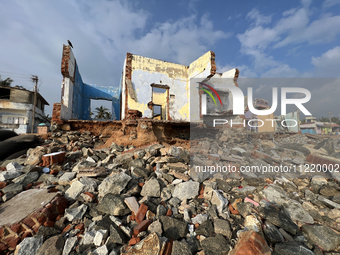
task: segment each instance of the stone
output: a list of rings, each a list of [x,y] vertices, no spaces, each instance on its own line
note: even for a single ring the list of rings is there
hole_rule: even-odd
[[[32,237],[27,237],[17,246],[16,251],[17,249],[16,254],[19,255],[31,255],[36,254],[36,253],[42,245],[43,243],[43,237],[41,236],[36,236]]]
[[[40,227],[37,233],[37,236],[41,236],[43,237],[43,241],[44,241],[51,237],[56,235],[61,234],[61,230],[57,229],[58,228],[52,227],[40,226]]]
[[[22,172],[23,166],[14,161],[6,165],[6,170],[10,172],[19,172],[20,174],[21,170]]]
[[[313,224],[314,222],[313,217],[309,215],[307,211],[304,209],[300,203],[294,200],[291,200],[288,202],[283,203],[284,210],[289,214],[291,219],[294,221],[298,221],[302,223],[304,223]]]
[[[106,246],[107,245],[102,245],[104,246],[101,246],[96,249],[91,253],[94,255],[108,255],[108,250]]]
[[[176,162],[178,163],[168,163],[167,166],[170,170],[178,171],[179,172],[184,173],[184,172],[189,170],[188,166],[185,164],[181,162]]]
[[[86,177],[81,177],[80,180],[81,183],[86,187],[84,191],[87,192],[95,192],[97,187],[97,182],[93,179]]]
[[[115,216],[122,216],[127,214],[131,211],[130,210],[126,205],[124,202],[124,200],[120,195],[108,193],[100,200],[97,207],[96,207],[100,212]]]
[[[195,225],[196,224],[201,224],[206,221],[208,220],[208,215],[206,214],[199,214],[195,216],[196,217],[191,218],[191,222]]]
[[[216,179],[216,181],[218,189],[223,191],[224,192],[229,192],[232,188],[232,186],[228,184],[225,180],[220,179]]]
[[[101,246],[105,241],[108,235],[108,230],[101,229],[97,231],[93,241],[94,245],[99,246]]]
[[[15,171],[12,172],[6,171],[2,172],[0,172],[0,180],[1,182],[14,179],[20,176],[20,173]]]
[[[264,189],[260,192],[259,193],[268,200],[273,203],[275,203],[279,205],[281,205],[287,201],[288,200],[290,200],[288,194],[280,187],[274,184],[269,186],[265,189]]]
[[[332,219],[335,219],[340,218],[340,210],[338,209],[334,209],[330,210],[327,216]]]
[[[191,252],[190,246],[184,241],[174,241],[173,243],[171,255],[189,255],[193,254]]]
[[[48,149],[41,146],[37,146],[37,147],[33,149],[29,149],[27,152],[28,157],[25,164],[28,165],[37,165],[41,162],[42,158],[42,156],[46,154]]]
[[[162,205],[158,205],[157,207],[156,216],[157,220],[160,216],[162,216],[166,215],[167,211],[167,209]]]
[[[95,231],[88,231],[86,232],[85,233],[83,237],[82,242],[83,245],[92,244],[96,233]]]
[[[172,195],[172,197],[176,197],[180,199],[181,200],[195,198],[197,195],[198,197],[199,187],[199,182],[189,181],[187,182],[181,183],[177,185],[176,186]]]
[[[218,213],[222,213],[225,207],[228,203],[228,202],[227,198],[226,198],[217,191],[213,189],[210,201],[213,205],[216,205]]]
[[[83,204],[78,207],[70,209],[66,209],[65,212],[65,217],[66,217],[68,221],[72,222],[73,221],[77,221],[82,219],[84,215],[87,210],[88,206],[84,204]]]
[[[207,237],[211,236],[214,231],[214,229],[213,225],[211,221],[207,221],[203,222],[195,231],[197,235],[202,235]]]
[[[136,216],[139,209],[139,205],[136,198],[134,197],[126,197],[124,201],[131,211],[134,212],[134,213]]]
[[[66,239],[62,255],[69,255],[74,248],[78,241],[78,237],[76,235],[75,237],[71,237],[67,239]]]
[[[332,251],[340,247],[340,235],[336,233],[330,228],[325,226],[311,225],[303,225],[302,228],[302,232],[308,241],[313,244],[317,245],[322,249],[326,251]]]
[[[240,214],[241,215],[245,218],[247,215],[251,214],[252,210],[252,205],[251,203],[239,202],[241,203],[237,203],[237,209]]]
[[[312,178],[311,183],[313,184],[320,185],[320,186],[324,185],[328,183],[327,179],[324,176],[320,175],[314,175]]]
[[[156,233],[151,233],[144,239],[137,244],[127,250],[124,254],[125,255],[150,255],[161,254],[162,245],[161,241]]]
[[[310,202],[303,202],[302,206],[308,213],[308,214],[312,216],[314,220],[318,221],[322,221],[322,218],[319,212],[314,207]]]
[[[107,194],[111,193],[112,194],[120,194],[125,187],[132,178],[128,175],[124,173],[118,173],[110,176],[104,179],[102,182],[98,187],[99,197],[103,197]]]
[[[148,230],[151,233],[156,233],[160,235],[161,236],[163,231],[162,230],[162,225],[160,221],[158,220],[155,221],[149,225]]]
[[[146,182],[143,186],[142,190],[140,194],[144,197],[146,196],[155,197],[160,197],[161,193],[160,185],[156,178],[152,178]]]
[[[290,219],[290,217],[280,211],[279,209],[272,206],[268,206],[270,207],[260,207],[259,209],[259,213],[261,217],[268,220],[268,221],[276,226],[280,227],[292,234],[295,235],[298,230],[298,226]]]
[[[19,193],[23,190],[23,186],[21,184],[15,183],[13,183],[8,185],[2,189],[2,192],[6,194],[2,198],[4,202],[5,202],[13,197]]]
[[[282,235],[278,229],[272,224],[270,222],[266,221],[264,224],[263,229],[264,234],[268,242],[268,243],[273,244],[277,243],[284,242],[284,239]]]
[[[79,195],[85,191],[86,187],[84,184],[79,181],[76,181],[72,183],[70,187],[66,190],[65,194],[65,198],[70,201],[75,200],[77,199]]]
[[[308,189],[306,189],[305,192],[305,198],[307,201],[311,201],[317,199],[317,194],[314,193]]]
[[[14,184],[15,183],[21,184],[24,188],[25,187],[31,183],[32,183],[38,179],[39,177],[39,173],[37,172],[29,172],[25,174],[24,174],[13,180]]]
[[[318,200],[322,202],[328,206],[329,206],[333,208],[340,209],[340,204],[334,202],[320,195],[318,196]]]
[[[230,223],[228,221],[221,219],[215,219],[214,222],[214,231],[216,234],[220,234],[230,239],[232,235],[232,232],[230,227]]]
[[[286,242],[284,243],[277,243],[275,246],[275,254],[282,255],[315,255],[315,253],[308,249],[306,247],[299,243],[295,242]]]
[[[177,240],[181,238],[185,237],[188,232],[188,227],[186,223],[180,220],[166,216],[162,216],[160,217],[160,221],[162,224],[164,233],[163,234],[165,237],[170,238],[174,240]]]
[[[52,255],[50,254],[57,255],[61,255],[63,250],[64,244],[65,243],[64,239],[62,235],[56,235],[58,236],[54,236],[46,240],[43,244],[38,250],[36,254],[37,255]]]
[[[204,253],[204,255],[227,255],[230,249],[227,241],[222,235],[218,234],[214,237],[208,237],[201,241],[201,245],[203,249]]]

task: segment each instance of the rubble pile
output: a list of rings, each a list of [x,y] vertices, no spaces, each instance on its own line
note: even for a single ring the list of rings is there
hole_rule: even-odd
[[[335,169],[340,160],[340,140],[335,138],[311,137],[302,134],[275,136],[271,134],[253,135],[240,128],[222,130],[218,133],[192,139],[190,151],[174,146],[167,146],[157,143],[137,148],[113,143],[109,148],[95,149],[101,142],[90,133],[77,131],[61,132],[37,147],[28,150],[25,156],[0,162],[0,254],[6,254],[99,254],[165,254],[198,254],[202,255],[225,254],[235,255],[248,254],[340,254],[340,168]],[[264,173],[260,172],[242,171],[245,166],[289,166],[298,171]],[[311,164],[327,165],[328,171],[311,171]],[[236,169],[236,171],[217,171],[221,169]],[[207,171],[203,166],[216,166]],[[330,166],[335,167],[331,173]]]

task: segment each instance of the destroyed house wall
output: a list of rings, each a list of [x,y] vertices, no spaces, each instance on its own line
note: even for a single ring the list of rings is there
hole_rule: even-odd
[[[156,84],[160,87],[165,86],[169,87],[168,92],[169,96],[164,99],[168,102],[160,103],[160,97],[156,95],[154,104],[161,105],[167,104],[166,115],[165,120],[190,121],[190,101],[189,103],[190,93],[189,87],[190,78],[198,77],[205,78],[215,73],[216,68],[215,61],[215,54],[209,51],[188,66],[168,62],[144,57],[127,53],[127,57],[125,61],[123,73],[122,88],[124,97],[122,101],[124,106],[122,114],[123,119],[129,109],[142,111],[143,117],[152,118],[152,108],[148,108],[148,103],[152,101],[153,95],[152,84]]]
[[[64,45],[61,70],[63,76],[62,89],[62,94],[59,117],[55,116],[55,120],[68,120],[72,119],[89,120],[90,118],[91,99],[105,100],[112,101],[112,113],[115,119],[119,120],[120,114],[120,90],[118,87],[108,86],[110,87],[87,84],[83,82],[78,66],[71,49],[69,45]],[[58,113],[59,105],[56,105],[56,109],[54,112]]]

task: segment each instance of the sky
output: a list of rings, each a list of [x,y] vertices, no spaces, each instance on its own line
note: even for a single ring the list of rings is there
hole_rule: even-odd
[[[20,85],[32,90],[33,84],[29,77],[36,74],[39,78],[39,91],[51,105],[46,108],[46,113],[51,115],[53,103],[60,102],[62,76],[60,70],[63,44],[70,40],[74,47],[73,51],[84,82],[105,86],[119,86],[126,52],[187,65],[210,50],[216,53],[217,72],[223,72],[233,68],[238,68],[242,78],[340,78],[340,0],[301,0],[271,1],[267,0],[219,1],[215,0],[207,1],[201,0],[175,1],[151,0],[147,1],[71,0],[48,1],[38,0],[13,0],[0,2],[0,73],[2,80],[11,77],[14,81],[12,85]],[[335,79],[327,82],[318,82],[306,87],[311,91],[312,99],[307,109],[316,117],[327,116],[330,110],[336,118],[340,113],[340,87]],[[259,85],[255,90],[255,96],[271,99],[271,87]]]

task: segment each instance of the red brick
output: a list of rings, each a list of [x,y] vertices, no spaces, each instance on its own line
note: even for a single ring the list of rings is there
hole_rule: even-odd
[[[172,216],[173,213],[171,209],[169,208],[166,214],[166,216]]]
[[[142,222],[145,216],[148,209],[148,206],[143,203],[142,203],[139,208],[139,209],[135,218],[136,218],[137,223],[138,223]]]
[[[85,224],[81,223],[77,225],[76,224],[75,229],[83,230],[84,229],[84,225]]]
[[[47,220],[45,216],[44,215],[40,215],[40,216],[36,218],[39,223],[39,224],[43,225]]]
[[[65,233],[70,231],[73,227],[73,226],[74,225],[70,224],[68,225],[63,229],[62,233]]]
[[[19,234],[22,230],[22,228],[21,224],[17,223],[15,223],[11,225],[10,228],[12,230],[16,233]]]
[[[253,231],[247,231],[241,233],[238,241],[235,247],[232,251],[230,255],[248,255],[246,254],[253,255],[268,255],[272,254],[265,240],[257,233]]]
[[[136,226],[133,230],[133,232],[136,236],[137,235],[141,232],[147,229],[150,224],[151,224],[151,221],[149,220],[144,220]]]
[[[3,252],[8,249],[8,246],[3,243],[0,243],[0,254],[4,254],[1,252]]]
[[[7,182],[0,182],[0,189],[2,189],[7,186]]]
[[[136,243],[140,242],[141,238],[139,237],[133,237],[131,240],[130,238],[129,245],[133,246],[132,245],[138,244]]]
[[[23,239],[27,237],[31,237],[32,235],[33,234],[29,231],[25,232],[24,234],[22,234],[21,238]]]
[[[43,225],[47,227],[53,227],[54,225],[54,221],[46,221],[46,223],[45,221]]]
[[[234,214],[238,215],[239,214],[238,210],[236,210],[231,206],[233,205],[229,204],[229,209],[232,214]]]
[[[36,223],[32,220],[30,216],[29,216],[25,218],[22,222],[27,226],[30,228],[32,228]]]
[[[9,247],[14,248],[12,249],[16,248],[17,245],[20,240],[20,237],[13,237],[15,236],[7,238],[6,237],[5,241]]]
[[[166,243],[164,250],[163,255],[171,255],[172,253],[173,240],[171,238],[170,241]]]
[[[48,220],[53,220],[57,217],[53,215],[53,214],[49,209],[45,208],[42,210],[42,212],[44,215],[45,216],[46,216]]]
[[[49,190],[48,188],[48,193],[55,193],[59,191],[58,189],[54,188],[50,188]]]
[[[0,238],[1,240],[4,236],[4,227],[1,227],[0,230]]]
[[[30,189],[33,185],[34,184],[30,183],[25,187],[25,191],[26,190]]]

